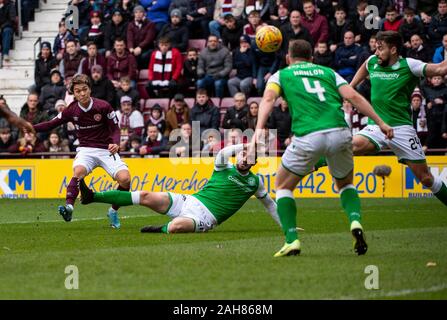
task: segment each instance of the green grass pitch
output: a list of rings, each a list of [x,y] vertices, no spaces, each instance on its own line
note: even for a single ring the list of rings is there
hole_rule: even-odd
[[[142,207],[121,208],[122,226],[120,230],[109,229],[106,216],[107,204],[77,205],[72,223],[63,222],[56,212],[61,200],[4,200],[0,201],[0,299],[447,299],[447,209],[435,199],[363,199],[363,221],[369,246],[368,254],[359,257],[354,254],[346,216],[342,211],[338,199],[298,199],[298,224],[306,230],[301,233],[302,253],[299,257],[275,258],[271,257],[283,244],[282,233],[257,200],[251,200],[232,218],[208,234],[182,234],[178,235],[142,234],[138,231],[142,225],[163,223],[168,219]],[[370,265],[378,266],[379,274],[379,290],[365,290],[365,268]],[[79,290],[65,289],[66,265],[77,265],[79,272]],[[435,262],[436,266],[427,266],[427,262]]]

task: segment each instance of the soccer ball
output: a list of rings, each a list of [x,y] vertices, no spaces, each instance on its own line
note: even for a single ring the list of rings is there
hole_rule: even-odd
[[[261,51],[269,53],[269,52],[273,52],[277,51],[280,47],[283,39],[281,31],[274,26],[268,25],[260,28],[256,33],[255,40],[256,38],[256,43],[258,47]]]

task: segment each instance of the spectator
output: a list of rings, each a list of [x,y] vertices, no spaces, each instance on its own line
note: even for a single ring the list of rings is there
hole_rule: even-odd
[[[127,96],[122,96],[120,103],[120,110],[116,112],[117,117],[119,122],[119,126],[121,131],[120,150],[123,151],[127,150],[127,144],[130,136],[134,134],[141,136],[144,128],[144,123],[142,114],[137,110],[132,109],[132,99]]]
[[[391,6],[387,7],[385,19],[383,25],[381,29],[383,31],[393,31],[398,32],[403,21],[403,19],[399,18],[397,12],[395,8]]]
[[[256,67],[254,63],[254,57],[251,48],[250,43],[250,39],[246,34],[240,38],[240,47],[236,49],[233,53],[233,67],[235,76],[229,79],[228,84],[228,89],[231,96],[235,96],[236,92],[242,92],[248,97],[252,89],[253,81],[256,77]]]
[[[209,22],[213,19],[214,6],[215,0],[193,0],[189,1],[190,7],[186,15],[187,23],[188,28],[192,34],[191,38],[201,38],[206,39],[209,35]]]
[[[267,82],[271,75],[277,71],[280,60],[275,53],[267,53],[262,51],[258,48],[256,44],[252,44],[251,50],[253,51],[254,59],[255,57],[254,63],[257,71],[256,78],[254,84],[257,90],[258,95],[261,96],[263,95],[264,89]]]
[[[129,139],[130,144],[129,148],[129,152],[136,153],[134,154],[139,154],[139,151],[141,147],[141,137],[137,135],[132,135]],[[140,156],[134,155],[132,155],[131,158],[137,158]]]
[[[245,0],[244,11],[243,9],[242,16],[245,20],[246,19],[250,17],[251,12],[255,11],[259,13],[259,18],[264,21],[266,21],[270,19],[270,1],[268,0]]]
[[[109,80],[111,80],[115,87],[115,88],[119,88],[119,81],[123,76],[127,76],[133,81],[132,86],[135,87],[135,81],[137,77],[137,64],[134,56],[130,54],[126,47],[124,40],[120,38],[115,39],[114,50],[111,54],[107,59],[107,76]]]
[[[38,94],[34,93],[30,93],[27,98],[27,102],[23,105],[20,112],[20,116],[32,124],[37,124],[46,121],[50,119],[46,111],[43,111],[42,105],[39,102],[39,98]],[[43,133],[40,137],[43,140],[45,140]]]
[[[305,14],[301,20],[301,25],[309,30],[311,36],[314,44],[321,42],[328,42],[329,32],[327,18],[323,16],[316,12],[315,4],[313,4],[313,0],[303,0],[303,10]]]
[[[279,68],[284,68],[286,65],[285,56],[287,55],[289,42],[292,40],[302,39],[308,41],[313,47],[313,40],[309,32],[306,28],[301,25],[301,15],[299,11],[293,10],[290,15],[290,23],[283,26],[281,30],[283,36],[283,40],[280,51],[279,58]],[[260,95],[262,97],[262,91]]]
[[[221,33],[222,29],[225,24],[225,17],[228,15],[232,15],[235,19],[240,20],[245,3],[245,0],[215,0],[215,6],[213,19],[209,24],[209,28],[210,34],[217,36],[219,38],[221,38]]]
[[[23,157],[27,156],[31,153],[45,152],[46,150],[44,145],[40,139],[32,132],[28,132],[22,135],[22,137],[18,139],[17,143],[12,145],[11,146],[8,151],[12,153],[20,153]]]
[[[57,129],[57,131],[59,135],[62,139],[67,139],[70,151],[76,151],[77,146],[79,145],[79,141],[77,140],[77,136],[74,124],[72,122],[68,122]],[[63,100],[58,100],[55,104],[55,108],[58,114],[59,113],[60,113],[67,108],[67,103]]]
[[[193,157],[193,152],[195,148],[195,144],[193,144],[192,133],[192,128],[190,123],[181,123],[180,134],[176,141],[171,141],[169,144],[169,153],[170,151],[169,158],[180,157]],[[201,151],[200,144],[197,151]]]
[[[248,14],[248,23],[244,25],[243,30],[243,34],[249,36],[253,44],[255,41],[255,37],[258,27],[266,25],[261,19],[260,11],[254,10]]]
[[[68,141],[62,139],[57,131],[52,131],[49,136],[49,140],[44,141],[45,152],[57,153],[65,153],[70,152],[70,149],[68,145]],[[69,158],[69,156],[50,156],[49,158],[53,159],[60,158]]]
[[[117,101],[121,101],[122,96],[127,96],[131,97],[132,101],[132,107],[135,109],[139,109],[140,96],[138,91],[134,88],[132,88],[130,78],[127,76],[125,76],[119,79],[119,86],[116,93]]]
[[[101,20],[100,12],[96,11],[91,11],[89,15],[90,17],[90,23],[89,27],[85,30],[83,34],[80,35],[80,42],[82,46],[86,45],[90,42],[94,42],[96,45],[98,50],[103,53],[104,49],[104,40],[105,24],[102,23]]]
[[[139,0],[139,3],[146,9],[147,13],[147,19],[155,24],[157,34],[168,21],[168,11],[170,4],[170,0]]]
[[[330,19],[330,17],[333,17],[335,12],[335,8],[334,8],[338,3],[342,3],[344,1],[321,0],[314,0],[314,4],[317,9],[316,10],[320,15],[324,16],[328,19]]]
[[[410,8],[405,8],[404,13],[404,18],[402,23],[399,29],[399,33],[403,36],[404,44],[407,49],[411,48],[411,38],[414,34],[423,35],[424,33],[424,27],[421,21],[415,18],[415,13],[414,9]]]
[[[74,40],[70,40],[66,42],[66,51],[59,65],[59,70],[61,74],[65,80],[74,76],[78,71],[79,66],[81,61],[83,57],[78,51],[76,42]]]
[[[183,62],[183,58],[179,50],[175,48],[171,48],[171,43],[169,37],[164,37],[159,39],[158,50],[153,51],[148,68],[148,76],[149,80],[146,87],[149,96],[156,96],[160,97],[166,95],[170,97],[177,91],[182,70]]]
[[[206,134],[205,135],[202,139],[203,146],[202,151],[202,156],[206,156],[215,157],[215,156],[222,148],[223,142],[221,141],[221,137],[220,133],[214,132],[211,131]]]
[[[225,129],[237,128],[243,131],[247,128],[247,120],[248,108],[246,102],[246,97],[244,93],[239,93],[234,94],[234,106],[229,108],[226,112],[223,120],[222,127]]]
[[[11,45],[13,37],[13,30],[15,23],[15,19],[17,15],[14,2],[7,0],[0,0],[0,34],[2,41],[1,45],[2,51],[1,50],[3,60],[7,62],[11,59],[9,57],[9,52]]]
[[[189,14],[191,10],[191,1],[189,0],[171,0],[168,11],[169,14],[171,14],[172,10],[177,9],[179,9],[181,12],[183,18],[186,18],[187,14]]]
[[[359,45],[355,43],[354,38],[354,33],[351,31],[347,31],[344,36],[344,43],[339,46],[335,52],[334,66],[338,73],[343,77],[349,82],[352,80],[355,73],[357,69],[358,62],[361,54],[363,50]]]
[[[80,63],[78,73],[86,74],[87,76],[91,77],[91,70],[94,65],[99,65],[103,68],[104,74],[106,74],[107,63],[105,58],[102,54],[98,52],[98,50],[97,46],[95,42],[92,41],[87,43],[87,57],[82,58],[81,62]]]
[[[170,108],[166,115],[166,129],[164,132],[164,136],[169,136],[172,130],[180,128],[180,123],[190,122],[190,111],[187,105],[184,100],[184,96],[179,93],[174,96],[174,103]]]
[[[389,6],[390,2],[390,0],[368,0],[368,4],[371,5],[376,6],[379,10],[379,15],[382,19],[383,18],[386,16],[386,11]]]
[[[435,52],[433,56],[433,63],[439,63],[445,60],[445,56],[447,53],[447,34],[445,34],[442,39],[442,44],[440,47],[436,48]]]
[[[116,5],[115,0],[89,0],[94,2],[92,5],[92,10],[100,12],[102,15],[102,20],[104,23],[110,21],[112,16],[113,11]]]
[[[116,90],[112,82],[106,77],[103,69],[101,65],[95,65],[92,67],[91,78],[91,96],[95,98],[104,100],[108,102],[111,106],[115,106],[116,96]]]
[[[112,17],[111,21],[107,22],[104,29],[104,47],[106,51],[104,56],[108,57],[112,52],[115,39],[120,38],[124,39],[126,42],[128,23],[124,19],[123,15],[120,9],[115,8],[112,13]]]
[[[267,125],[269,129],[277,129],[277,136],[279,140],[279,146],[282,151],[290,144],[292,135],[291,130],[291,118],[288,106],[285,100],[281,98],[279,106],[274,108],[269,118]]]
[[[0,127],[0,153],[5,153],[9,152],[10,147],[16,143],[11,133],[11,129],[8,127]]]
[[[427,111],[427,125],[428,129],[427,144],[428,148],[446,148],[446,140],[442,136],[444,111],[447,103],[447,88],[441,76],[436,76],[431,78],[431,86],[423,88],[423,94],[426,100]]]
[[[199,55],[196,48],[189,48],[186,54],[186,58],[184,63],[183,64],[183,81],[182,86],[186,89],[184,90],[193,89],[195,93],[196,85],[196,83],[198,78],[197,73],[197,68],[199,60]]]
[[[431,58],[430,49],[426,47],[423,43],[422,37],[418,34],[414,34],[411,38],[410,40],[411,46],[409,50],[407,52],[407,57],[416,59],[420,60],[424,62],[430,62]]]
[[[28,24],[34,14],[34,10],[39,7],[39,1],[35,0],[18,0],[19,1],[14,1],[16,2],[20,1],[21,5],[21,21],[24,32],[28,30]]]
[[[345,9],[341,6],[335,6],[335,20],[330,22],[330,33],[328,42],[330,46],[330,51],[334,53],[337,47],[343,40],[343,36],[346,31],[352,31],[353,27],[350,21],[346,17],[347,15]]]
[[[214,129],[219,130],[220,120],[220,114],[219,110],[213,103],[210,99],[205,89],[198,89],[196,95],[196,102],[191,111],[191,115],[190,122],[196,121],[200,121],[200,136],[207,129]]]
[[[133,19],[133,13],[135,1],[133,0],[119,0],[119,3],[117,7],[120,11],[123,17],[123,21],[127,23],[131,22]]]
[[[252,101],[251,103],[250,101],[247,117],[247,128],[250,129],[255,130],[256,128],[258,117],[259,105],[256,101]]]
[[[225,89],[227,82],[228,76],[232,68],[232,57],[230,52],[227,48],[220,45],[216,36],[210,35],[208,39],[207,47],[203,49],[199,56],[198,67],[197,72],[199,79],[197,82],[197,87],[204,89],[208,88],[209,89],[214,88],[215,94],[218,97],[223,98]]]
[[[415,90],[411,96],[411,106],[413,117],[413,125],[415,129],[420,140],[422,146],[426,148],[426,142],[428,131],[427,127],[426,108],[422,103],[423,102],[423,98],[419,90]]]
[[[240,129],[236,128],[232,128],[228,130],[226,130],[226,136],[223,142],[223,143],[222,147],[226,147],[228,146],[235,145],[243,143],[243,139],[242,132]]]
[[[432,47],[440,47],[442,39],[445,34],[447,34],[447,0],[438,0],[438,10],[436,14],[432,18],[428,28],[428,34]]]
[[[222,37],[221,35],[223,45],[231,50],[233,50],[239,46],[239,40],[243,33],[243,23],[241,20],[237,20],[232,14],[227,14],[224,18],[224,25],[221,31]]]
[[[49,42],[42,42],[41,47],[40,54],[39,52],[38,58],[35,62],[35,66],[34,75],[35,84],[30,91],[36,91],[40,93],[42,87],[47,84],[51,84],[51,79],[50,74],[53,69],[57,67],[57,60],[53,56],[51,50],[51,46]]]
[[[332,52],[328,49],[328,44],[324,42],[321,42],[317,44],[316,50],[314,54],[314,58],[313,63],[325,66],[333,68],[332,67],[334,58]]]
[[[161,134],[157,125],[152,124],[148,124],[146,128],[147,135],[146,136],[144,145],[140,146],[139,153],[141,155],[159,155],[159,153],[166,150],[168,141],[166,137]]]
[[[141,5],[137,5],[133,10],[134,14],[134,20],[129,23],[127,31],[127,46],[130,52],[134,55],[137,60],[138,68],[141,69],[146,68],[149,62],[149,59],[154,48],[154,42],[156,35],[156,31],[155,24],[151,21],[148,20],[145,16],[145,10]]]
[[[71,31],[67,30],[67,28],[64,20],[60,21],[58,26],[59,30],[58,35],[55,37],[53,47],[53,53],[56,58],[58,61],[62,60],[62,59],[64,55],[66,46],[66,42],[70,40],[75,40],[75,38]]]
[[[189,31],[185,24],[182,21],[182,14],[179,9],[175,9],[170,12],[171,22],[164,25],[158,36],[158,40],[159,39],[166,37],[170,39],[171,45],[172,47],[177,49],[181,52],[186,52],[188,46],[189,36]]]
[[[42,105],[43,110],[47,112],[49,117],[53,117],[58,114],[55,108],[55,104],[57,100],[64,99],[66,91],[66,88],[60,73],[58,69],[53,69],[50,75],[51,79],[51,83],[44,86],[41,91],[39,98],[40,105]]]
[[[166,123],[164,115],[163,108],[157,103],[152,106],[149,119],[146,121],[145,126],[146,127],[150,124],[157,126],[159,132],[164,132],[166,129]]]
[[[287,3],[281,2],[280,3],[277,8],[277,12],[276,10],[274,15],[270,15],[270,19],[269,24],[274,26],[280,29],[284,26],[288,24],[290,22],[289,17],[289,12]],[[269,7],[272,8],[272,6]]]

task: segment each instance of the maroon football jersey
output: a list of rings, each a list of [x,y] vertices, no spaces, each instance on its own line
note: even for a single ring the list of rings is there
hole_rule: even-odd
[[[70,122],[74,124],[79,142],[79,147],[87,147],[107,149],[109,144],[119,144],[120,140],[120,133],[117,116],[109,103],[101,99],[91,98],[91,104],[85,109],[80,107],[77,101],[73,101],[68,107],[54,118],[52,120],[34,125],[35,131],[49,131],[65,123]]]

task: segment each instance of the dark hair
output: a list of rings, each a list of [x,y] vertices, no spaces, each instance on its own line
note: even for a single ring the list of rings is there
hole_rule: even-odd
[[[308,41],[300,39],[296,39],[298,40],[291,40],[289,43],[289,54],[290,58],[296,59],[299,58],[308,60],[311,59],[312,55],[312,47],[310,43]]]
[[[87,47],[87,48],[92,45],[96,46],[97,48],[97,44],[93,41],[88,41],[86,45]]]
[[[73,94],[75,85],[86,85],[90,88],[91,88],[91,84],[88,76],[84,74],[76,74],[71,80],[69,88],[69,93],[72,94]]]
[[[171,44],[171,39],[167,36],[163,36],[158,40],[158,44]]]
[[[397,12],[396,8],[393,6],[388,6],[386,9],[386,13],[391,12]]]
[[[338,11],[342,11],[346,13],[346,9],[342,6],[341,5],[337,5],[336,7],[335,5],[334,12],[334,13]]]
[[[387,44],[390,48],[391,49],[392,47],[396,47],[397,52],[399,55],[402,50],[403,45],[403,41],[402,37],[398,32],[394,31],[381,31],[377,33],[377,41],[381,41]]]
[[[415,15],[415,11],[414,9],[410,7],[406,7],[404,10],[404,14],[407,15]]]
[[[302,2],[304,7],[304,4],[311,3],[314,5],[315,5],[313,0],[303,0]]]
[[[197,88],[196,95],[207,95],[208,97],[208,93],[207,90],[203,88],[199,88],[198,90]]]
[[[114,42],[116,43],[117,42],[125,42],[125,40],[121,37],[116,37]]]
[[[196,48],[191,47],[189,48],[188,48],[186,52],[188,53],[193,51],[197,53],[198,53],[198,49]]]

